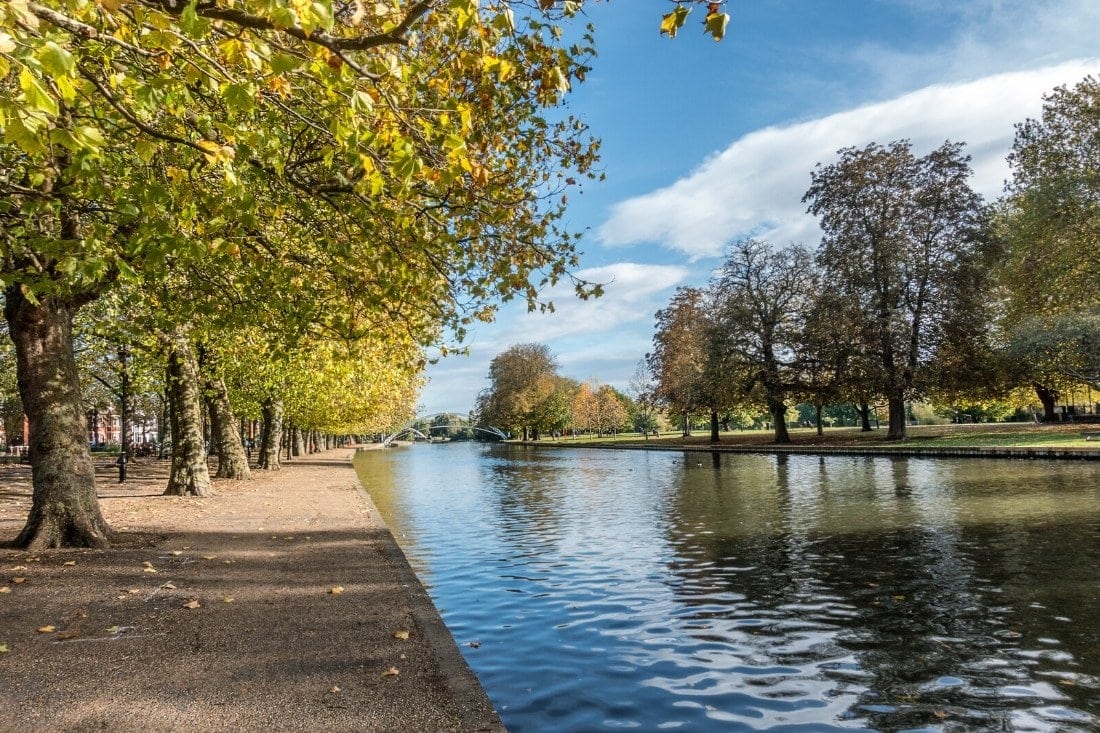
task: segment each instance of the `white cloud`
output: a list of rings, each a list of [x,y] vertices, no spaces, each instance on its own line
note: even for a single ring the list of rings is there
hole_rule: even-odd
[[[597,230],[600,241],[609,247],[653,242],[696,259],[719,255],[724,244],[743,236],[756,236],[781,244],[796,240],[814,244],[820,232],[801,202],[815,164],[833,161],[838,148],[909,138],[918,154],[949,140],[966,142],[974,170],[973,187],[988,198],[998,197],[1009,171],[1004,158],[1012,144],[1015,123],[1040,114],[1043,95],[1059,84],[1074,84],[1089,73],[1100,73],[1100,57],[1028,71],[999,74],[967,83],[934,85],[890,100],[794,125],[766,128],[741,138],[686,177],[665,188],[615,204],[608,220]]]

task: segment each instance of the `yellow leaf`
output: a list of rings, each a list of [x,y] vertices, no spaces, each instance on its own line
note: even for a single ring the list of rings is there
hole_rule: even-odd
[[[65,566],[73,566],[77,565],[77,561],[67,561],[62,564]]]
[[[219,156],[222,146],[216,142],[204,139],[199,140],[195,143],[196,147],[202,150],[208,163],[215,164],[219,161]]]
[[[340,586],[336,586],[329,589],[327,593],[335,595],[341,594],[345,591],[344,587]]]
[[[169,553],[174,556],[178,556],[182,555],[182,551],[178,550],[176,550]]]
[[[396,676],[400,674],[399,670],[395,667],[391,667],[383,672],[381,676]]]
[[[667,35],[671,38],[675,37],[679,29],[683,26],[691,9],[679,4],[675,10],[662,16],[662,21],[660,25],[660,35]]]
[[[97,0],[98,4],[106,10],[113,12],[119,11],[126,0]]]
[[[145,567],[144,569],[143,567],[143,572],[149,574],[156,574],[157,572],[156,568],[150,567]]]
[[[11,592],[11,588],[8,586],[0,586],[0,594],[4,594],[9,593]]]
[[[40,627],[37,629],[38,633],[52,633],[56,630],[56,626],[50,625]]]
[[[10,579],[13,584],[22,584],[26,581],[26,577],[14,577]]]
[[[182,605],[183,608],[192,609],[196,609],[200,607],[199,600],[193,599]]]
[[[235,601],[236,600],[232,597],[226,596],[221,599],[223,603],[231,603]]]
[[[7,645],[8,644],[2,643],[0,643],[0,653],[6,653],[10,652],[10,650]]]
[[[407,640],[410,636],[410,632],[406,630],[398,630],[400,631],[395,631],[393,635],[395,639],[402,640]]]

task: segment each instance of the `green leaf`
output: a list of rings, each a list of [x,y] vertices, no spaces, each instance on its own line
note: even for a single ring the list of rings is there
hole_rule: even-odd
[[[14,115],[9,119],[4,131],[4,140],[16,145],[26,153],[31,155],[42,154],[48,151],[35,131],[28,128],[20,116]]]
[[[723,13],[711,12],[706,16],[704,24],[706,33],[712,35],[715,41],[721,41],[724,37],[730,18],[729,14]]]
[[[58,106],[57,102],[37,77],[26,68],[20,72],[19,82],[28,106],[35,110],[54,116],[58,114]]]
[[[142,161],[147,164],[152,160],[159,147],[158,143],[143,139],[135,143],[134,150]]]
[[[223,96],[228,106],[232,109],[246,113],[250,112],[254,109],[256,94],[255,89],[250,83],[231,83],[224,86],[223,91]]]
[[[106,145],[106,141],[101,131],[97,127],[84,125],[75,127],[73,131],[74,136],[78,142],[85,147],[94,150],[98,150]]]
[[[283,74],[296,69],[301,65],[301,60],[293,55],[279,53],[274,55],[270,61],[270,69],[272,74],[278,75]]]
[[[47,41],[40,49],[37,56],[44,69],[55,77],[67,76],[71,72],[75,64],[71,53],[52,41]]]
[[[0,643],[0,653],[8,653],[11,651],[6,643]]]
[[[209,32],[212,25],[210,21],[197,15],[196,8],[196,2],[193,1],[186,6],[180,15],[179,22],[180,27],[186,35],[196,39],[202,38]]]
[[[682,5],[678,5],[675,10],[662,16],[662,21],[660,27],[660,35],[667,35],[671,38],[675,37],[680,28],[682,28],[687,18],[690,13],[690,9]]]

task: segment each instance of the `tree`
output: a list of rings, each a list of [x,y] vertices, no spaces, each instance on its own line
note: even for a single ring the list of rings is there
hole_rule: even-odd
[[[761,388],[774,426],[776,443],[790,443],[786,422],[788,395],[799,387],[799,356],[804,323],[817,282],[812,256],[804,247],[794,245],[774,251],[764,242],[748,238],[728,247],[726,259],[716,276],[712,288],[717,305],[714,320],[720,354],[717,359],[739,379],[741,392],[746,395],[757,385]]]
[[[677,289],[669,305],[656,313],[656,330],[653,340],[654,350],[645,358],[656,383],[655,396],[667,408],[682,416],[683,432],[685,436],[690,435],[690,415],[706,405],[709,392],[706,374],[708,359],[708,318],[705,306],[705,294],[701,289],[681,287]]]
[[[627,406],[629,400],[626,396],[621,394],[611,386],[606,384],[600,385],[596,393],[596,399],[598,406],[598,412],[597,429],[601,434],[605,432],[614,434],[620,430],[627,424],[629,417],[629,410]]]
[[[1100,79],[1089,76],[1072,88],[1062,86],[1045,96],[1041,120],[1030,119],[1017,125],[1014,146],[1008,158],[1014,176],[1006,186],[1000,229],[1007,250],[1001,275],[1008,294],[1008,317],[1010,321],[1100,306],[1100,292],[1097,288],[1095,256],[1100,249]]]
[[[838,162],[817,166],[803,201],[809,203],[809,211],[819,217],[824,236],[818,255],[823,281],[834,283],[842,295],[857,302],[860,325],[871,339],[866,345],[875,356],[874,391],[886,398],[889,408],[889,440],[906,438],[905,402],[920,392],[921,373],[949,313],[957,317],[970,301],[961,297],[959,271],[981,252],[987,217],[986,209],[967,181],[971,172],[961,144],[948,143],[920,158],[914,156],[909,141],[896,141],[885,147],[876,144],[840,150]]]
[[[574,394],[571,403],[571,411],[574,430],[585,432],[597,432],[599,425],[599,401],[590,382],[583,382]]]
[[[0,6],[0,119],[0,236],[5,312],[17,353],[21,395],[31,423],[35,492],[31,515],[17,542],[28,547],[107,544],[109,531],[98,512],[91,463],[84,445],[78,376],[72,362],[72,314],[122,281],[164,274],[169,253],[243,257],[249,246],[278,262],[305,256],[367,285],[358,302],[374,304],[358,322],[414,312],[428,313],[432,330],[415,334],[418,341],[490,316],[500,300],[519,296],[534,304],[540,287],[563,277],[576,262],[572,235],[557,228],[563,191],[588,172],[596,156],[582,124],[570,118],[550,123],[544,115],[584,73],[590,51],[583,43],[563,48],[542,12],[517,24],[507,3],[481,7],[476,3],[274,4],[232,8],[213,3],[81,3],[13,1]]]
[[[1095,252],[1100,250],[1100,80],[1089,76],[1072,88],[1059,87],[1045,97],[1041,120],[1030,119],[1017,125],[1014,146],[1008,160],[1014,172],[1001,205],[998,227],[1006,251],[997,275],[1007,299],[1002,327],[1005,333],[1006,354],[1014,359],[1017,383],[1030,383],[1042,403],[1046,420],[1056,420],[1055,407],[1062,389],[1080,378],[1077,365],[1088,364],[1087,345],[1069,336],[1086,337],[1100,303],[1095,274]]]
[[[632,398],[635,409],[633,418],[635,430],[642,432],[647,441],[650,433],[657,431],[657,420],[655,410],[655,385],[647,363],[643,357],[638,363],[635,371],[628,384],[628,393]]]
[[[489,379],[492,384],[478,396],[477,413],[482,424],[513,430],[521,430],[524,441],[528,439],[536,421],[536,413],[540,402],[553,392],[553,378],[557,376],[557,363],[546,345],[535,343],[515,345],[494,357],[490,363]]]

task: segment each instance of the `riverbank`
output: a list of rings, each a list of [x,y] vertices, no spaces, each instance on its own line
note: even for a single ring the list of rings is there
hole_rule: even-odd
[[[954,425],[914,426],[909,428],[910,438],[904,441],[887,441],[885,428],[864,432],[856,428],[829,428],[820,437],[813,428],[790,429],[792,442],[788,445],[775,445],[772,431],[757,430],[722,432],[717,443],[711,441],[708,432],[696,431],[691,437],[672,434],[646,437],[635,434],[602,437],[590,436],[570,437],[551,440],[527,441],[528,445],[611,448],[615,449],[761,453],[794,453],[856,455],[892,455],[916,457],[984,457],[1041,459],[1100,460],[1100,439],[1088,436],[1100,436],[1100,424],[1069,424],[990,423]]]
[[[300,731],[503,731],[503,726],[407,561],[357,480],[347,449],[294,459],[277,473],[258,472],[253,482],[215,481],[216,495],[204,498],[161,497],[167,474],[167,462],[140,459],[130,464],[129,480],[121,486],[108,462],[99,467],[100,506],[119,538],[110,550],[75,550],[29,553],[0,548],[0,731]],[[0,542],[10,542],[22,527],[30,501],[28,466],[0,466]]]

